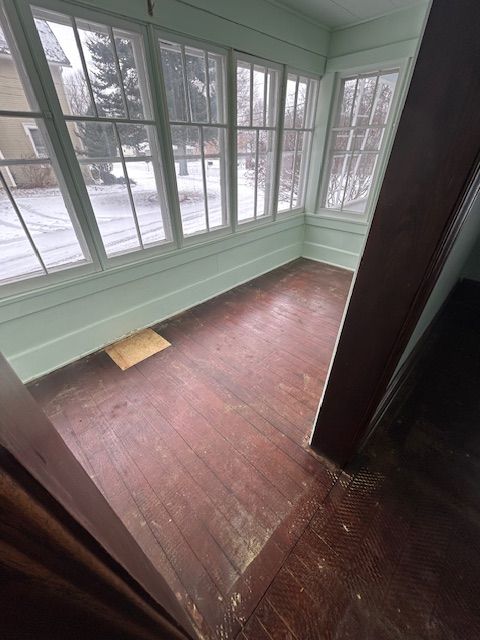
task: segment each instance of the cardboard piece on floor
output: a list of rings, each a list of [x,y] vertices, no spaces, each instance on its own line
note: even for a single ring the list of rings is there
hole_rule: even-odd
[[[105,348],[106,352],[123,371],[170,346],[170,343],[158,334],[153,329],[146,329],[113,344]]]

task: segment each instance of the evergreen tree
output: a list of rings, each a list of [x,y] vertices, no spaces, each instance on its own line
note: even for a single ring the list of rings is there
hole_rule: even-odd
[[[129,38],[115,37],[115,46],[118,57],[126,101],[128,106],[128,115],[125,109],[110,35],[99,32],[91,32],[86,42],[91,59],[90,80],[97,109],[99,116],[118,117],[135,119],[144,117],[144,112],[132,42]],[[113,128],[103,123],[85,121],[77,123],[77,133],[82,141],[85,154],[92,158],[113,156],[117,155],[117,141]],[[124,124],[121,129],[122,143],[140,153],[148,142],[145,128],[141,126]],[[106,162],[95,164],[93,171],[94,177],[107,185],[117,181],[111,173],[112,165]],[[84,115],[94,115],[93,107],[88,99]]]

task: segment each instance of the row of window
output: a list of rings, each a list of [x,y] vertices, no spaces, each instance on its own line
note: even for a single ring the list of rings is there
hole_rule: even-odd
[[[96,262],[104,265],[124,255],[219,231],[303,209],[318,90],[317,78],[284,70],[284,66],[235,53],[234,96],[229,96],[229,58],[226,51],[158,35],[155,50],[146,55],[147,44],[141,30],[92,20],[32,6],[31,26],[39,37],[31,39],[44,94],[28,73],[4,5],[0,4],[0,282],[5,283]],[[361,211],[371,184],[388,117],[398,70],[347,79],[342,84],[330,147],[325,207]]]

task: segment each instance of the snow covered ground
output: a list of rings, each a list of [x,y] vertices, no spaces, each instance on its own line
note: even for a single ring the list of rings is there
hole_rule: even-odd
[[[77,263],[83,260],[82,251],[59,189],[40,187],[35,189],[13,189],[14,197],[32,237],[48,269],[54,269],[70,263]],[[89,185],[88,190],[99,228],[108,254],[112,255],[139,247],[136,231],[127,189],[124,184],[108,185]],[[11,204],[5,193],[0,190],[0,281],[40,272],[41,268]],[[160,242],[166,239],[154,177],[150,162],[128,163],[129,177],[136,182],[132,186],[132,193],[144,245]],[[178,176],[182,222],[185,234],[189,235],[205,230],[205,211],[203,203],[203,182],[199,164],[189,167],[189,176]],[[222,224],[222,202],[218,162],[207,166],[207,188],[210,229]],[[254,188],[250,177],[245,174],[239,176],[240,219],[250,217],[254,206]],[[114,174],[121,168],[115,166]]]

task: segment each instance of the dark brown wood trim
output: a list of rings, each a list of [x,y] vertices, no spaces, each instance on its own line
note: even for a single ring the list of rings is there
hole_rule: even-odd
[[[477,106],[480,101],[480,39],[480,6],[476,0],[461,0],[453,4],[447,0],[434,0],[367,241],[357,275],[312,441],[312,446],[342,466],[354,455],[371,422],[467,215],[467,202],[477,174],[480,143],[480,123]]]
[[[186,640],[186,636],[171,617],[131,578],[124,568],[111,558],[92,536],[71,517],[66,511],[18,462],[6,449],[0,446],[0,571],[2,590],[1,637],[6,640],[64,640],[72,633],[78,639],[127,640],[155,640],[160,637],[173,640]]]
[[[196,637],[190,622],[163,578],[153,566],[18,378],[0,353],[0,569],[2,588],[2,638],[66,638],[65,626],[69,616],[79,638],[162,638],[180,640]],[[9,622],[18,619],[18,630],[24,625],[24,634],[11,627],[4,629],[3,614],[7,607],[10,613]],[[88,635],[96,626],[103,632]],[[40,625],[35,636],[36,620]]]
[[[366,444],[378,426],[386,419],[387,415],[391,416],[395,415],[415,384],[417,370],[422,356],[432,334],[446,308],[450,302],[454,294],[458,288],[458,284],[450,292],[435,315],[402,364],[396,371],[388,385],[386,391],[379,404],[376,410],[365,434],[359,444],[359,450],[363,449]]]

